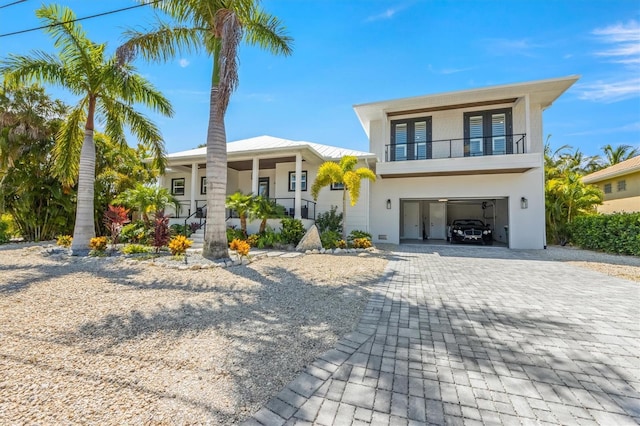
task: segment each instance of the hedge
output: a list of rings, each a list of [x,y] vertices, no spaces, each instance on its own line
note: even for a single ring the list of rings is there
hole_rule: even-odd
[[[640,256],[640,213],[617,213],[607,215],[601,214],[576,217],[569,227],[572,243],[582,248],[602,251],[610,253]]]

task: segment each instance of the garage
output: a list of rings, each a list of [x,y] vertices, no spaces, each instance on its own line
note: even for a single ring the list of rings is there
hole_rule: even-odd
[[[446,198],[434,199],[400,199],[400,236],[401,242],[409,243],[424,242],[448,242],[449,228],[454,220],[460,220],[467,219],[480,220],[491,227],[494,242],[504,245],[508,245],[508,198],[484,198],[450,199]]]

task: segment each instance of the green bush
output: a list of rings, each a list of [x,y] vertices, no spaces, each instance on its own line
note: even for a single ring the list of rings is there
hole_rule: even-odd
[[[183,224],[174,224],[170,226],[171,235],[174,236],[183,235],[188,237],[191,235],[190,226],[186,226]]]
[[[342,237],[341,233],[333,230],[324,231],[320,236],[323,248],[328,249],[334,249],[340,246],[339,242],[342,241]]]
[[[356,230],[352,230],[347,239],[351,242],[356,239],[366,239],[370,241],[372,240],[372,235],[364,231]]]
[[[281,220],[282,227],[281,232],[282,242],[286,244],[290,244],[297,245],[300,241],[306,232],[303,224],[301,220],[292,218],[286,218]]]
[[[607,215],[600,214],[576,217],[569,227],[570,234],[572,243],[582,248],[602,251],[610,253],[640,256],[640,213],[616,213]]]
[[[337,206],[331,206],[330,211],[325,212],[318,214],[316,221],[316,225],[320,234],[321,234],[327,231],[331,231],[341,233],[342,229],[343,213],[336,214]]]
[[[12,216],[8,214],[4,214],[0,216],[0,244],[9,242],[11,238],[15,232],[15,224]]]
[[[125,246],[121,251],[125,254],[132,254],[149,253],[150,249],[149,248],[142,245],[136,244],[132,244]]]
[[[276,244],[282,242],[281,234],[276,232],[270,227],[266,227],[265,231],[261,235],[260,233],[256,243],[256,247],[260,249],[267,248],[272,248]]]
[[[244,240],[245,236],[243,231],[241,229],[229,226],[226,230],[226,232],[228,243],[231,243],[234,239]]]
[[[125,243],[148,243],[151,235],[151,230],[146,227],[144,221],[137,221],[124,225],[120,233],[120,240]]]

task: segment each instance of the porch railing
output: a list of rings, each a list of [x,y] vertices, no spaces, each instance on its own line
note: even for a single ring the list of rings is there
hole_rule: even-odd
[[[510,135],[478,137],[440,140],[400,144],[391,144],[385,145],[385,162],[452,158],[498,155],[521,154],[526,153],[526,134],[510,134]]]
[[[316,202],[310,200],[302,199],[301,202],[301,217],[304,219],[311,219],[315,221],[316,217]],[[290,217],[295,217],[295,198],[268,198],[274,201],[278,204],[284,207],[285,211],[285,216]],[[238,214],[232,209],[226,209],[226,215],[227,219],[232,218],[239,218]]]

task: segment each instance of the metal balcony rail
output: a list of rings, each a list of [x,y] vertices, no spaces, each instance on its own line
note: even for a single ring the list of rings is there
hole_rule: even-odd
[[[521,154],[526,153],[526,134],[512,134],[506,135],[451,139],[399,144],[391,144],[385,145],[385,162],[418,160],[471,157],[497,155]]]

